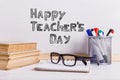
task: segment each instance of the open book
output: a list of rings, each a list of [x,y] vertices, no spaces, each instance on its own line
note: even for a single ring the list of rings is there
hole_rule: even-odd
[[[66,66],[65,67],[62,63],[56,64],[54,64],[49,61],[45,62],[41,62],[38,64],[39,65],[34,68],[34,69],[38,71],[45,71],[58,72],[74,72],[87,73],[90,71],[90,62],[87,62],[87,66],[86,66],[80,61],[78,61],[76,65],[72,67]]]

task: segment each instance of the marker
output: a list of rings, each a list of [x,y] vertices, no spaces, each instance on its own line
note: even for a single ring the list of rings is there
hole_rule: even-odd
[[[109,36],[113,36],[113,33],[110,33]]]
[[[96,36],[96,34],[94,30],[95,29],[91,29],[92,35],[95,36]]]
[[[94,30],[96,34],[97,37],[98,35],[99,28],[94,28]]]
[[[93,36],[91,30],[92,29],[87,29],[86,31],[88,35],[89,36]]]
[[[112,29],[110,29],[107,34],[106,36],[113,36],[114,32],[114,30]]]
[[[109,36],[113,36],[114,32],[114,30],[112,29],[110,34],[109,35]]]
[[[99,36],[104,36],[104,32],[101,30],[99,30],[98,33]]]

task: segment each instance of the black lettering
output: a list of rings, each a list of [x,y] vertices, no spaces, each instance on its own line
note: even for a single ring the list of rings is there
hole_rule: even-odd
[[[51,29],[51,31],[56,31],[56,29],[54,29],[54,27],[56,24],[57,23],[52,23],[50,27]]]
[[[64,26],[60,25],[60,21],[58,21],[57,24],[57,31],[63,31],[63,27]]]
[[[70,31],[74,31],[72,30],[76,31],[76,24],[75,23],[71,23],[70,26]]]
[[[50,44],[52,44],[56,43],[56,38],[58,37],[54,34],[50,34],[50,41],[49,39]]]
[[[69,32],[69,28],[68,30],[69,24],[64,24],[63,31],[68,32]]]
[[[45,11],[44,14],[44,18],[46,22],[49,17],[50,19],[51,13],[50,11],[49,11]]]
[[[54,21],[54,19],[58,17],[58,11],[54,11],[56,10],[52,11],[52,13],[51,20]]]
[[[60,21],[66,13],[67,12],[63,12],[59,11],[60,16],[59,19]]]
[[[37,21],[32,21],[30,22],[32,25],[32,31],[35,31],[35,23],[36,25]]]
[[[83,28],[84,24],[79,24],[79,22],[77,22],[78,26],[78,32],[80,32],[84,31],[84,26]]]
[[[35,7],[34,9],[32,8],[31,7],[30,12],[31,18],[37,18],[37,9]]]
[[[70,40],[70,36],[64,36],[65,40],[66,40],[65,43],[66,45]]]
[[[44,31],[47,31],[45,30],[50,31],[49,25],[46,23],[44,27]]]
[[[41,26],[43,26],[43,24],[37,24],[37,31],[42,31]]]
[[[43,18],[43,14],[42,11],[39,11],[38,14],[38,18]]]
[[[58,36],[57,44],[60,44],[58,43],[62,44],[63,43],[62,38],[61,36]]]

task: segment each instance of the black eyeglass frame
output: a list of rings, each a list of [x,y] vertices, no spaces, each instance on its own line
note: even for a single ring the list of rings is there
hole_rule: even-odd
[[[51,62],[55,64],[58,64],[61,59],[62,61],[62,63],[66,66],[75,66],[77,61],[78,60],[82,61],[82,62],[86,67],[87,63],[87,60],[91,58],[94,58],[92,57],[87,57],[79,56],[71,54],[60,54],[56,52],[51,52],[50,57]],[[75,60],[73,65],[69,65],[65,64],[65,61],[64,56],[72,56],[76,59]],[[53,61],[52,57],[54,54],[58,55],[58,61],[56,62]]]

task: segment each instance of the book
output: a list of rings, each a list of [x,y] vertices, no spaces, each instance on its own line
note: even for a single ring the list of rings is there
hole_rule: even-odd
[[[89,73],[90,71],[90,66],[89,63],[90,65],[90,61],[87,66],[83,65],[81,61],[79,62],[78,63],[78,64],[72,67],[66,66],[65,66],[62,64],[54,64],[49,61],[48,62],[44,62],[40,61],[42,62],[38,64],[39,65],[35,67],[34,70],[39,71],[43,71],[56,72],[71,72],[84,73]]]
[[[6,54],[0,52],[0,59],[7,60],[19,58],[24,57],[35,55],[39,55],[40,53],[40,51],[38,50],[32,50],[30,51],[26,51],[18,52],[14,52]]]
[[[0,70],[8,70],[17,68],[29,65],[37,63],[40,61],[39,58],[39,56],[37,55],[32,56],[34,55],[30,56],[19,58],[8,60],[4,60],[0,59]]]
[[[0,42],[0,52],[5,53],[3,54],[8,53],[17,52],[22,51],[35,50],[36,50],[36,45],[38,45],[34,42],[25,42],[27,43],[23,42]]]

